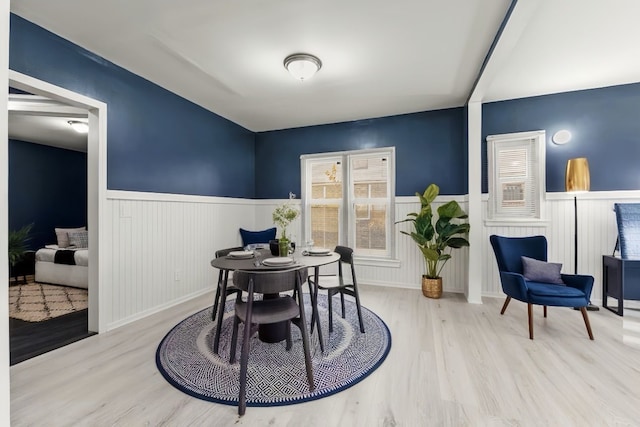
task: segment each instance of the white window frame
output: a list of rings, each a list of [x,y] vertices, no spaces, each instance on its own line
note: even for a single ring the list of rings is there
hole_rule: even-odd
[[[395,219],[395,147],[385,147],[383,148],[301,155],[301,161],[302,221],[303,241],[309,240],[311,235],[311,223],[307,219],[311,200],[308,193],[308,183],[310,183],[311,164],[317,162],[339,162],[342,167],[342,192],[343,196],[340,208],[339,244],[354,247],[354,257],[361,261],[368,260],[375,262],[395,259],[395,235],[393,226]],[[355,158],[380,157],[382,155],[387,156],[389,163],[387,189],[389,209],[387,218],[385,239],[387,243],[386,253],[382,256],[358,254],[355,245],[355,230],[356,218],[354,204],[366,202],[370,199],[356,198],[353,192],[353,184],[350,169],[351,160]],[[346,209],[347,205],[352,208]]]
[[[487,136],[488,183],[487,225],[499,225],[499,223],[539,226],[546,226],[546,180],[545,176],[546,170],[545,163],[546,133],[544,130],[523,132]],[[526,175],[522,182],[533,182],[534,188],[524,192],[523,203],[533,203],[534,208],[531,213],[521,212],[511,207],[502,190],[504,186],[518,184],[501,178],[501,173],[498,158],[502,152],[522,150],[525,156],[533,155],[537,157],[530,166],[527,161]]]

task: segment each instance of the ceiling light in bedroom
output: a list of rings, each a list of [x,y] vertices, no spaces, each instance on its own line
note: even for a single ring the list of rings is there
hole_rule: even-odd
[[[304,81],[312,77],[322,66],[320,59],[310,54],[299,53],[297,54],[293,54],[285,58],[284,62],[284,66],[294,78]]]
[[[88,133],[89,127],[87,123],[86,122],[76,121],[68,121],[68,123],[76,132],[85,134]]]

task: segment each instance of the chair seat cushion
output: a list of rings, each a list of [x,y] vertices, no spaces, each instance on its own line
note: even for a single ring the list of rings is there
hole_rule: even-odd
[[[527,281],[528,293],[535,296],[544,297],[569,298],[585,297],[585,293],[580,290],[569,286],[561,286],[554,284],[543,283],[539,282]]]

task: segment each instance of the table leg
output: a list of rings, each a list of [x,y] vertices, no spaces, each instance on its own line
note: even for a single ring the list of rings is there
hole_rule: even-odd
[[[314,320],[317,328],[319,343],[320,341],[321,352],[324,352],[324,344],[320,322],[317,300],[318,296],[318,287],[319,271],[319,267],[314,267],[314,289],[312,290],[310,285],[310,296],[312,307],[311,332],[312,330],[313,332]]]
[[[219,346],[220,336],[225,308],[226,299],[227,293],[226,294],[228,276],[228,272],[224,272],[223,279],[219,285],[220,289],[219,296],[220,300],[218,302],[217,320],[216,331],[214,339],[213,350],[215,354],[218,354]]]

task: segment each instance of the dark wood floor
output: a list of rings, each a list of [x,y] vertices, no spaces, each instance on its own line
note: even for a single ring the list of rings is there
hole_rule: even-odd
[[[9,318],[10,340],[10,366],[23,361],[82,339],[95,334],[88,331],[88,310],[85,309],[43,322],[28,322],[13,318]]]

